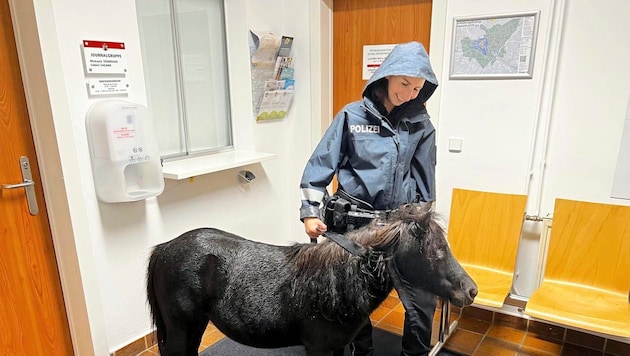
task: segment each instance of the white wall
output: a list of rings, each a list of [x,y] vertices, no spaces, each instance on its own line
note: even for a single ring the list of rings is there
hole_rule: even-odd
[[[204,226],[216,226],[256,240],[280,244],[307,240],[297,216],[299,176],[325,121],[330,92],[324,71],[331,52],[322,44],[329,44],[330,1],[310,0],[308,6],[294,0],[229,0],[230,63],[236,146],[278,154],[278,159],[247,167],[258,177],[250,186],[239,185],[236,169],[196,178],[192,181],[167,181],[163,195],[143,202],[120,204],[99,204],[94,193],[84,126],[84,113],[94,100],[87,97],[79,47],[82,39],[121,41],[127,44],[131,101],[145,102],[142,68],[133,1],[40,0],[36,1],[10,0],[17,17],[18,38],[33,128],[62,278],[76,350],[82,355],[104,355],[149,332],[151,328],[145,302],[144,277],[149,248],[189,229]],[[441,84],[428,107],[438,126],[438,211],[448,214],[451,188],[460,187],[530,195],[529,211],[543,215],[552,211],[555,197],[629,204],[609,197],[629,91],[630,50],[621,27],[630,21],[630,4],[625,0],[613,0],[595,3],[589,0],[549,1],[450,0],[433,2],[431,56]],[[526,80],[448,81],[448,70],[452,17],[540,9],[541,13],[533,79]],[[247,34],[248,28],[295,36],[296,100],[287,119],[256,124],[250,113],[251,89],[249,78]],[[465,139],[462,153],[448,153],[445,143],[453,135]],[[531,253],[521,254],[518,266],[524,276],[529,273]],[[524,235],[524,250],[531,252],[537,248],[537,239]],[[556,40],[552,30],[557,20],[563,20],[562,37]],[[531,290],[531,279],[523,278],[522,291]],[[547,125],[550,129],[547,149],[544,140]]]
[[[630,206],[630,201],[610,198],[628,100],[630,96],[630,49],[624,27],[630,20],[630,2],[619,0],[597,3],[586,0],[566,1],[566,19],[563,30],[564,38],[561,44],[557,84],[554,94],[547,163],[548,170],[545,174],[542,205],[544,212],[550,211],[555,197],[586,200]]]

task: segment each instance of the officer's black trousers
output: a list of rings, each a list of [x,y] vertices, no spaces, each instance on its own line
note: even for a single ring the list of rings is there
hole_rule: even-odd
[[[433,318],[436,309],[437,299],[434,294],[418,289],[406,291],[410,298],[406,298],[403,302],[405,309],[405,315],[402,342],[402,356],[408,356],[427,355],[431,348],[431,338]],[[369,321],[359,332],[349,346],[352,356],[373,355],[374,351],[372,340],[372,326]],[[336,350],[333,355],[336,356],[343,356],[343,350]]]
[[[402,350],[401,355],[406,356],[427,355],[431,348],[431,338],[433,319],[437,303],[437,298],[434,294],[418,289],[414,289],[410,291],[411,296],[410,300],[402,300],[405,307],[405,316],[402,343]]]

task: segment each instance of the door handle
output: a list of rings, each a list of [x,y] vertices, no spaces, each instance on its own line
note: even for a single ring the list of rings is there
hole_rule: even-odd
[[[2,189],[13,189],[25,187],[32,186],[35,184],[34,182],[30,180],[26,180],[25,182],[16,184],[2,184]]]
[[[32,179],[32,175],[30,167],[30,163],[28,157],[22,156],[20,159],[20,166],[22,174],[23,182],[15,184],[2,184],[1,187],[3,189],[10,189],[25,188],[25,192],[27,197],[27,201],[29,209],[29,213],[32,215],[37,215],[39,211],[34,187],[35,183]]]

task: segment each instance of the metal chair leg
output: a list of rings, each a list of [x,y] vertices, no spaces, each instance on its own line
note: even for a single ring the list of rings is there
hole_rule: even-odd
[[[446,302],[440,298],[441,307],[440,314],[440,319],[438,335],[438,341],[433,347],[429,353],[429,356],[433,356],[437,355],[442,348],[444,344],[457,327],[458,325],[458,319],[449,324],[450,318],[450,304],[447,300]]]

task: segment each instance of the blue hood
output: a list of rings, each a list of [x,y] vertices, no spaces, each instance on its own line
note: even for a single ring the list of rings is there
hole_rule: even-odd
[[[370,97],[371,85],[380,80],[391,75],[397,75],[424,78],[426,81],[417,98],[408,103],[417,103],[424,104],[436,90],[438,83],[436,76],[431,67],[428,54],[422,44],[415,41],[397,45],[385,59],[369,80],[366,85],[363,92],[363,97]],[[410,58],[416,58],[416,60],[410,60]]]

